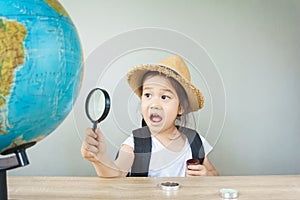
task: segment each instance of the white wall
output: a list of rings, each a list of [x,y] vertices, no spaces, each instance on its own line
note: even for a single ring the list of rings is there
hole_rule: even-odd
[[[52,134],[27,151],[31,165],[10,171],[9,175],[51,175],[94,176],[95,173],[90,163],[81,158],[80,152],[81,140],[84,128],[91,125],[83,112],[84,100],[91,86],[99,85],[108,88],[112,96],[112,111],[107,120],[100,125],[108,140],[108,147],[113,157],[121,141],[127,137],[127,132],[138,123],[138,113],[135,109],[136,99],[131,97],[123,104],[122,93],[127,86],[120,86],[124,81],[124,75],[131,66],[147,62],[155,62],[173,51],[182,53],[193,65],[193,79],[206,96],[206,108],[196,115],[198,129],[215,146],[209,157],[221,175],[280,174],[300,174],[300,133],[300,108],[298,104],[300,96],[300,1],[292,0],[239,1],[235,0],[221,1],[213,0],[209,1],[161,0],[144,1],[138,0],[117,1],[91,0],[82,1],[60,0],[72,18],[81,38],[86,62],[85,75],[81,92],[74,110]],[[154,34],[153,39],[143,32],[139,34],[146,27],[157,27],[149,31],[162,30],[161,37],[170,34],[170,41],[165,40],[159,44],[155,43],[161,39]],[[137,41],[142,41],[144,36],[147,44],[152,42],[160,48],[147,49],[141,44],[141,49],[132,50],[129,46]],[[134,115],[127,114],[117,112],[129,106]],[[194,48],[186,49],[184,40],[198,45]],[[104,59],[115,58],[109,65],[103,66]],[[198,66],[196,56],[203,59]],[[121,38],[125,34],[129,32],[128,39]],[[222,118],[226,113],[224,128]],[[163,50],[165,46],[174,48]],[[212,75],[211,79],[204,75]],[[126,91],[123,98],[128,97]],[[175,40],[178,36],[184,38]]]

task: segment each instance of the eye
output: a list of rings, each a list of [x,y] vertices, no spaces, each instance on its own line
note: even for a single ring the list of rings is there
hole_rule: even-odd
[[[170,97],[166,95],[163,95],[160,97],[164,100],[170,99]]]
[[[150,93],[146,93],[143,95],[147,98],[150,98],[151,96],[151,94]]]

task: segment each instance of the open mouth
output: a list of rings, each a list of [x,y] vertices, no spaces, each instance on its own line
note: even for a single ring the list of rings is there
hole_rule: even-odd
[[[162,121],[162,116],[161,116],[157,113],[153,113],[151,114],[150,115],[150,121],[153,123],[158,123]]]

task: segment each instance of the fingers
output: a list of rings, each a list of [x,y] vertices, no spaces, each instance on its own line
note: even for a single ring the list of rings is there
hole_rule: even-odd
[[[190,165],[188,166],[187,167],[186,172],[186,176],[204,176],[208,175],[208,172],[205,166],[203,165]]]
[[[96,129],[95,132],[93,132],[96,136],[96,137],[99,142],[103,142],[104,140],[104,138],[102,132],[101,133],[100,129]]]
[[[81,149],[81,153],[83,157],[92,162],[99,162],[99,161],[104,154],[105,156],[106,150],[106,143],[104,138],[103,135],[99,129],[96,129],[94,132],[91,128],[87,128],[85,131],[85,135],[84,139],[82,143]]]
[[[84,158],[89,159],[95,157],[96,157],[97,151],[98,153],[98,148],[97,148],[94,146],[90,145],[85,142],[84,141],[81,147],[81,153]]]
[[[85,139],[84,140],[84,144],[85,142],[87,146],[91,146],[98,147],[99,143],[97,139],[98,138],[95,138],[89,135],[86,135]]]
[[[92,137],[93,138],[97,140],[98,141],[104,141],[104,138],[102,132],[98,129],[97,128],[94,132],[91,128],[87,128],[86,131],[86,136]]]
[[[87,147],[92,146],[97,147],[99,144],[99,133],[98,135],[99,131],[98,133],[93,131],[92,129],[87,129],[86,132],[84,140],[84,142],[82,143],[86,144]]]
[[[86,137],[89,136],[93,138],[97,139],[98,136],[97,131],[99,131],[97,128],[95,132],[90,128],[87,128],[85,131],[85,135]]]
[[[95,133],[92,129],[88,128],[90,129],[86,129],[85,135],[81,148],[81,153],[83,157],[91,161],[98,157],[96,155],[99,151],[99,140],[98,142],[99,135],[101,135],[99,131]]]
[[[88,151],[82,147],[81,149],[81,153],[84,158],[92,162],[96,162],[97,161],[97,157],[96,156],[93,152],[89,151]]]

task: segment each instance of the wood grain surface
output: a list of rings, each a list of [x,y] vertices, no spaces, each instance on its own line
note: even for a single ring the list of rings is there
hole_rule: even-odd
[[[30,177],[8,176],[8,193],[9,199],[35,200],[61,199],[222,199],[219,195],[219,190],[223,188],[231,188],[239,191],[239,195],[238,199],[254,200],[261,199],[276,199],[281,200],[300,199],[300,175],[293,176],[230,176],[208,177],[169,178],[119,178],[107,179],[96,177]],[[166,191],[161,189],[158,184],[166,181],[171,181],[180,183],[180,188],[176,191]]]

